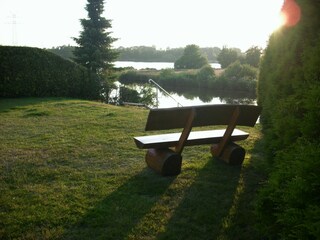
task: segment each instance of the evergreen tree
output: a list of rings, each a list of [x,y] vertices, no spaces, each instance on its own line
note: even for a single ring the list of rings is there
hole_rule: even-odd
[[[177,69],[199,69],[208,64],[208,60],[201,54],[200,48],[196,45],[192,44],[185,47],[183,55],[174,63],[174,68]]]
[[[80,21],[83,28],[83,31],[80,32],[79,38],[74,38],[75,42],[80,46],[75,48],[74,53],[76,62],[86,67],[92,73],[96,74],[101,75],[103,70],[109,69],[112,65],[112,62],[116,59],[118,54],[113,50],[112,51],[111,45],[116,39],[111,37],[109,32],[107,32],[107,29],[111,28],[111,20],[108,20],[101,16],[104,10],[104,0],[88,0],[88,2],[85,9],[88,11],[88,19],[81,19]]]
[[[268,174],[269,178],[259,193],[256,205],[256,215],[262,238],[271,239],[319,239],[320,233],[320,176],[319,172],[320,164],[319,158],[320,154],[320,130],[319,126],[320,110],[320,2],[312,0],[285,0],[283,5],[282,12],[286,17],[285,25],[280,29],[272,34],[267,48],[264,53],[260,68],[258,91],[258,102],[263,108],[261,119],[264,135],[264,147],[267,151],[269,159]]]

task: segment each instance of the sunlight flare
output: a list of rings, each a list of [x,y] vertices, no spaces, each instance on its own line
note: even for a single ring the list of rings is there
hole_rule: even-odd
[[[285,0],[284,4],[281,10],[282,18],[283,16],[283,25],[290,27],[294,26],[300,21],[301,15],[301,11],[300,7],[296,2],[295,0]]]

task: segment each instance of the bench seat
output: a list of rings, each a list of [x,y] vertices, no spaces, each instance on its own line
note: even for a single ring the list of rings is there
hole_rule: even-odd
[[[137,147],[141,149],[155,148],[159,149],[164,148],[174,147],[178,144],[181,133],[173,133],[156,135],[144,136],[134,137],[134,140]],[[221,140],[225,132],[225,129],[220,129],[216,130],[196,131],[191,131],[185,145],[188,146],[219,143]],[[248,139],[249,133],[242,131],[238,129],[234,129],[230,139],[233,142]]]

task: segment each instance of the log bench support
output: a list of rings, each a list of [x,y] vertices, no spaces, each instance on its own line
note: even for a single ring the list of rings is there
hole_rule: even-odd
[[[156,172],[164,176],[174,176],[180,174],[182,162],[182,152],[185,146],[190,146],[204,144],[211,144],[210,150],[213,157],[220,159],[231,165],[237,165],[242,164],[245,156],[245,149],[233,142],[236,141],[245,140],[250,134],[234,128],[238,125],[247,126],[254,126],[257,119],[261,111],[260,107],[249,105],[208,105],[204,106],[188,107],[165,109],[156,109],[150,110],[146,127],[146,131],[151,130],[163,130],[183,127],[182,133],[165,134],[136,137],[134,139],[138,148],[148,148],[145,158],[147,165]],[[205,131],[197,131],[191,132],[193,127],[209,126],[207,125],[228,125],[225,129]]]
[[[145,157],[147,165],[152,169],[164,176],[174,176],[180,174],[181,170],[182,160],[182,152],[185,146],[187,140],[192,128],[192,124],[195,117],[195,109],[191,108],[187,118],[187,120],[178,142],[173,151],[169,148],[165,149],[149,149]]]
[[[182,160],[182,155],[177,153],[172,150],[167,148],[168,149],[148,149],[145,158],[147,165],[152,169],[163,176],[174,176],[180,174],[181,170]]]
[[[237,124],[237,121],[240,115],[240,111],[239,106],[237,106],[234,111],[222,139],[218,144],[214,144],[212,145],[210,150],[212,155],[213,156],[222,160],[232,165],[238,165],[242,164],[243,161],[245,156],[245,149],[238,145],[232,142],[230,142],[231,135]]]

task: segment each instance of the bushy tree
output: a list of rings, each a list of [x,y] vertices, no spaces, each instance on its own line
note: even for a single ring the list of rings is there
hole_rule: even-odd
[[[256,90],[257,81],[258,75],[258,69],[247,64],[243,64],[238,60],[229,65],[218,79],[218,82],[220,86],[225,88],[225,89],[241,91],[255,92]]]
[[[241,51],[237,51],[236,49],[224,47],[223,48],[219,54],[217,58],[217,59],[221,66],[221,68],[225,68],[227,67],[234,62],[238,60],[239,60],[239,56],[241,53]]]
[[[208,61],[201,53],[199,46],[193,44],[191,45],[187,45],[182,56],[174,63],[174,68],[177,69],[199,69],[204,66],[208,64]]]
[[[152,87],[147,85],[145,85],[139,90],[138,90],[133,87],[126,87],[124,86],[120,87],[120,95],[118,101],[121,104],[125,102],[138,103],[144,104],[144,105],[152,107],[156,105],[156,95],[154,92]]]
[[[76,62],[86,67],[92,73],[100,75],[104,72],[102,71],[108,69],[112,66],[112,62],[117,58],[117,53],[113,50],[111,45],[116,39],[110,36],[111,32],[106,31],[111,28],[111,21],[106,19],[101,16],[104,10],[104,0],[88,0],[86,7],[88,14],[88,19],[80,19],[83,30],[81,32],[79,38],[74,38],[75,41],[79,46],[75,48],[74,53]]]
[[[250,65],[254,67],[259,67],[260,60],[261,54],[262,49],[256,46],[254,46],[250,48],[245,52],[245,63]]]
[[[287,17],[288,21],[286,25],[272,35],[269,40],[269,44],[264,54],[261,64],[259,81],[258,98],[259,103],[263,108],[261,119],[265,138],[265,147],[268,151],[271,172],[269,174],[269,178],[265,186],[261,191],[257,203],[257,214],[260,227],[270,239],[318,239],[320,235],[320,210],[319,206],[320,196],[319,162],[320,146],[320,130],[319,126],[320,112],[320,18],[320,2],[309,0],[286,0],[283,10]]]
[[[213,68],[208,64],[204,66],[198,71],[197,76],[197,77],[200,81],[203,80],[214,80],[215,78],[215,73]]]

